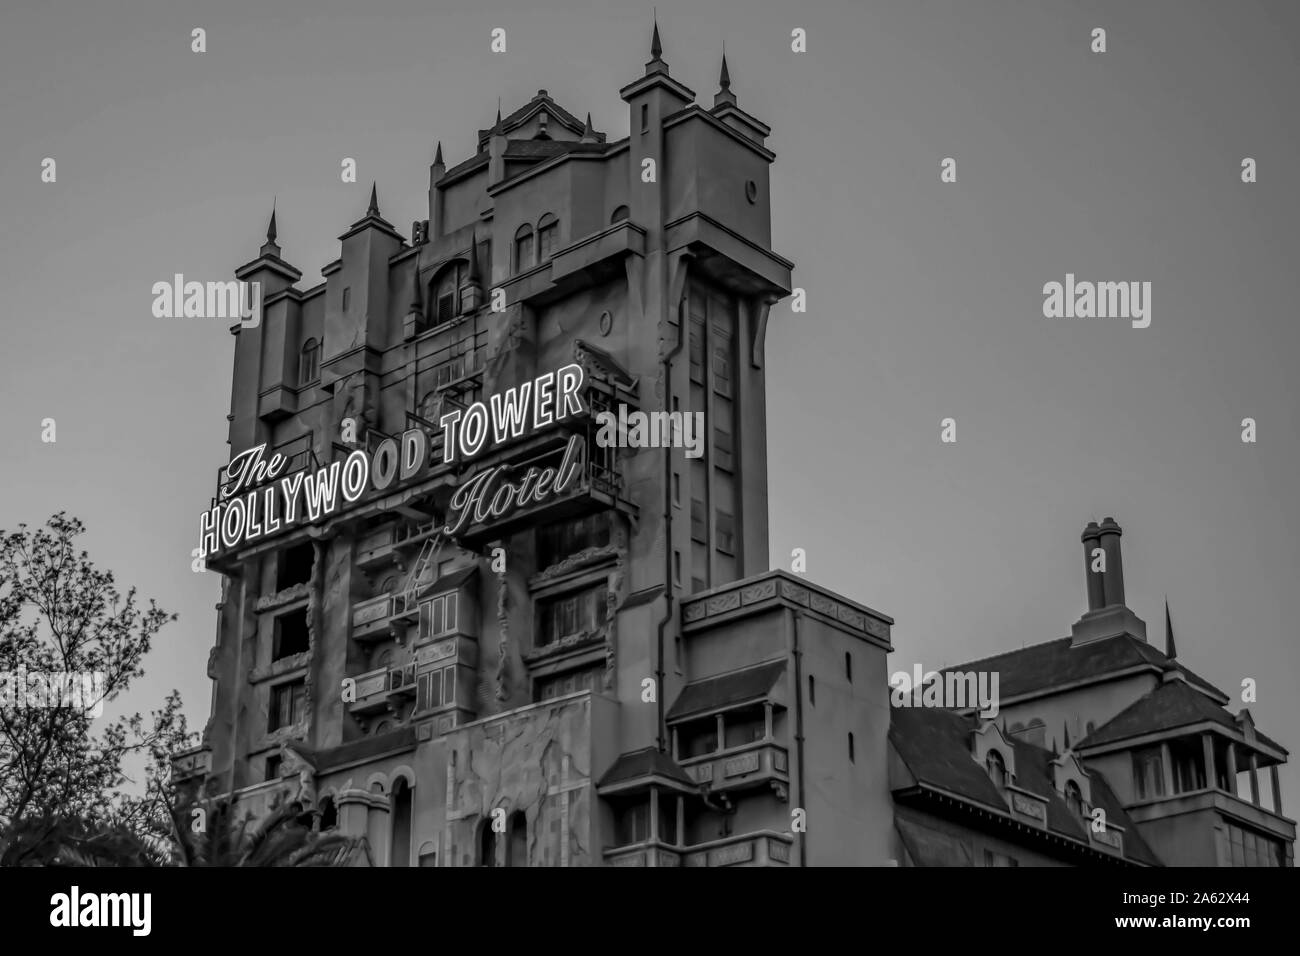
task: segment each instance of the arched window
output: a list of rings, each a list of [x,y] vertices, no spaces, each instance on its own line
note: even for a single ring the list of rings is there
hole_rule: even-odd
[[[303,386],[315,381],[319,378],[319,341],[314,338],[309,338],[303,346],[301,352],[298,373],[298,385]]]
[[[629,208],[625,205],[621,205],[615,208],[610,220],[611,225],[629,219]]]
[[[533,254],[533,231],[531,225],[525,224],[520,226],[515,235],[514,245],[515,261],[515,269],[516,273],[522,272],[534,266]]]
[[[459,313],[460,299],[459,292],[467,274],[467,268],[465,262],[455,262],[447,265],[430,281],[429,305],[431,322],[436,325],[451,321]]]
[[[846,679],[851,684],[853,679],[852,674],[852,658],[851,653],[846,651],[844,655]]]
[[[516,811],[510,815],[507,827],[508,837],[506,845],[506,867],[524,867],[528,866],[527,855],[527,842],[526,817],[524,811]]]
[[[319,806],[320,819],[319,828],[321,832],[332,830],[337,826],[337,809],[333,797],[327,796],[320,801]]]
[[[496,863],[496,843],[492,819],[490,815],[480,823],[478,842],[478,866],[485,867],[494,867]]]
[[[1073,779],[1066,782],[1065,791],[1065,797],[1067,804],[1071,811],[1077,816],[1083,816],[1084,812],[1083,803],[1083,799],[1080,787]]]
[[[539,264],[550,259],[556,245],[558,234],[558,221],[554,215],[547,213],[540,218],[537,232],[538,240],[538,260]]]
[[[986,757],[986,768],[992,781],[999,790],[1003,789],[1006,784],[1006,773],[1004,761],[1000,753],[996,750],[990,750]]]
[[[394,783],[390,795],[391,819],[391,840],[390,865],[394,867],[410,867],[410,855],[412,804],[412,792],[405,778],[399,776]]]

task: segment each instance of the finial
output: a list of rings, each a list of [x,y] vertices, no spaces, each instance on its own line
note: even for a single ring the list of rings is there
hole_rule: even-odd
[[[656,60],[661,59],[662,47],[657,22],[657,8],[655,8],[654,19],[654,24],[651,49],[651,58]]]
[[[719,80],[720,88],[724,90],[729,90],[731,83],[725,51],[724,49]]]
[[[274,244],[277,238],[276,207],[276,201],[273,197],[273,210],[270,219],[266,236],[268,243]]]
[[[434,162],[435,165],[445,165],[443,159],[441,141],[439,140],[437,144]]]
[[[372,180],[372,190],[370,195],[369,204],[367,211],[367,216],[374,216],[378,217],[380,215],[377,198],[377,183]]]

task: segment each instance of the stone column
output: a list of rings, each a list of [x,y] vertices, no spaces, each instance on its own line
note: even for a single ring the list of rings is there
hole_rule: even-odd
[[[1251,794],[1251,801],[1255,806],[1260,806],[1259,791],[1259,786],[1257,760],[1257,755],[1251,751],[1249,758],[1249,774]]]
[[[658,826],[659,794],[657,787],[650,788],[650,804],[649,838],[652,843],[659,841]]]
[[[1217,789],[1217,780],[1216,767],[1213,744],[1213,737],[1207,732],[1202,734],[1204,768],[1206,779],[1206,784],[1209,789]]]
[[[1161,743],[1162,769],[1165,796],[1168,797],[1174,795],[1174,783],[1171,754],[1168,742]]]
[[[765,723],[765,738],[770,741],[773,737],[773,705],[771,701],[764,701]]]
[[[1270,774],[1273,799],[1273,812],[1282,816],[1282,806],[1280,784],[1280,779],[1278,765],[1275,764],[1270,767]]]
[[[680,795],[677,797],[676,834],[676,845],[679,847],[685,847],[685,836],[684,832],[685,822],[685,812],[684,797]]]
[[[1235,796],[1237,793],[1237,776],[1238,772],[1235,754],[1235,742],[1230,741],[1227,748],[1227,767],[1229,783],[1229,792]]]

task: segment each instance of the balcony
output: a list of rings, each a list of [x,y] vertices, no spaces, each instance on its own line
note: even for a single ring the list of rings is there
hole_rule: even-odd
[[[760,866],[789,866],[793,841],[792,834],[769,830],[763,830],[746,834],[736,835],[707,843],[694,845],[681,852],[683,866],[692,867]]]
[[[679,759],[680,765],[692,779],[708,788],[712,793],[735,792],[770,785],[783,800],[789,788],[788,750],[769,739],[756,742],[738,747],[734,747],[695,757]]]
[[[211,768],[211,750],[204,746],[199,746],[176,754],[172,759],[172,781],[179,782],[193,778],[204,777],[209,773]]]
[[[356,715],[370,715],[384,711],[416,695],[415,665],[409,664],[399,667],[382,667],[354,677],[356,684],[356,700],[349,705],[349,710]]]
[[[384,594],[376,597],[354,603],[352,610],[352,638],[360,642],[377,641],[386,639],[392,635],[392,619],[399,609],[397,595]]]
[[[604,858],[607,865],[618,867],[676,867],[681,865],[682,852],[679,848],[657,841],[648,841],[640,843],[604,850]]]

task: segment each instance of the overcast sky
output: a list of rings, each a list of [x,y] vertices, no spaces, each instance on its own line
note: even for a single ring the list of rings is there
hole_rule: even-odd
[[[1294,2],[1044,2],[973,0],[660,0],[658,15],[670,71],[711,105],[724,40],[739,105],[772,126],[774,242],[809,295],[806,315],[775,307],[767,338],[773,564],[788,567],[791,548],[806,548],[810,578],[897,618],[891,669],[939,666],[1064,636],[1086,605],[1080,531],[1112,513],[1122,525],[1128,600],[1162,646],[1165,594],[1185,663],[1229,692],[1255,677],[1259,728],[1292,748],[1300,741],[1300,651],[1290,609],[1300,566],[1296,271],[1300,191],[1295,175],[1300,9]],[[284,254],[313,286],[378,179],[382,213],[402,231],[426,214],[427,167],[439,138],[450,166],[470,156],[476,131],[542,89],[614,140],[627,134],[626,106],[617,96],[647,60],[651,5],[617,0],[278,2],[168,0],[105,4],[6,0],[0,23],[0,280],[5,293],[0,528],[66,509],[88,523],[91,557],[181,616],[161,636],[127,705],[149,710],[175,685],[197,729],[210,712],[205,663],[215,635],[218,577],[190,572],[198,518],[224,461],[233,341],[223,320],[153,318],[151,286],[174,276],[221,280],[257,253],[274,196]],[[1045,319],[1042,287],[1070,273],[1082,280],[1151,282],[1151,327],[1135,330],[1126,319]],[[1287,768],[1283,809],[1296,816],[1300,776]],[[341,158],[356,158],[360,183],[340,183]],[[491,28],[507,29],[507,54],[489,53]],[[1259,182],[1241,183],[1241,158],[1257,159]],[[790,52],[792,28],[807,29],[808,52]],[[1258,443],[1242,444],[1242,418],[1257,419]],[[957,159],[957,183],[939,182],[943,158]],[[1092,28],[1107,29],[1107,53],[1090,52]],[[42,158],[57,159],[57,183],[41,183]],[[207,30],[207,53],[190,52],[192,28]],[[944,417],[956,418],[957,443],[939,442]],[[57,420],[57,443],[40,442],[43,418]]]

